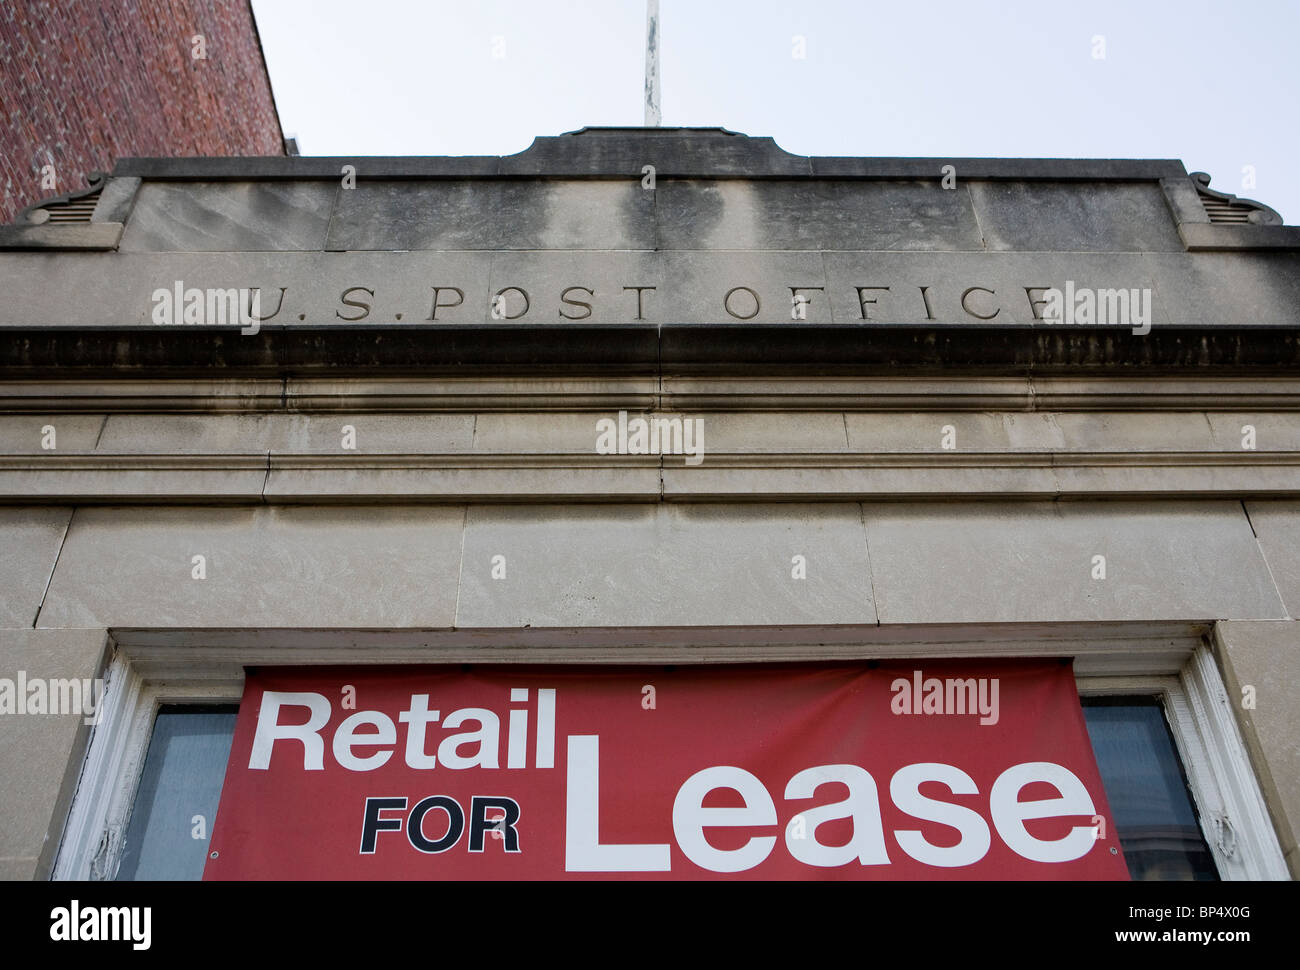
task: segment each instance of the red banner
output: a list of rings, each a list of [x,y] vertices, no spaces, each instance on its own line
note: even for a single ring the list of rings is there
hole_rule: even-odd
[[[1128,879],[1069,666],[1061,661],[923,661],[879,663],[618,668],[526,667],[279,668],[249,671],[205,873],[207,879],[534,879],[589,878],[688,879]]]

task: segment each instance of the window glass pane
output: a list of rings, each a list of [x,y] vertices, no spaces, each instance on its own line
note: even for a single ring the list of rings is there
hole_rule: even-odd
[[[1113,822],[1133,880],[1217,880],[1217,871],[1202,832],[1183,769],[1159,700],[1146,697],[1083,697],[1082,703],[1087,725],[1113,817]]]
[[[117,880],[200,880],[233,738],[237,707],[174,706],[161,708],[156,718],[128,829]],[[201,829],[195,816],[202,816]]]

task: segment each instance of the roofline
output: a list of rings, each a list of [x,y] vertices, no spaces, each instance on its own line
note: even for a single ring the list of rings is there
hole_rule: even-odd
[[[181,181],[300,180],[338,180],[343,165],[352,165],[369,179],[475,178],[496,177],[543,177],[640,178],[641,171],[612,166],[586,170],[521,171],[507,162],[520,156],[349,156],[188,157],[184,158],[130,157],[117,159],[112,176]],[[659,176],[738,178],[779,178],[934,179],[942,176],[941,167],[951,164],[960,178],[970,180],[1128,182],[1188,177],[1180,159],[1053,159],[920,157],[857,157],[809,156],[807,172],[734,171],[710,171],[707,165],[675,170],[667,166],[657,167]]]
[[[396,179],[520,177],[640,178],[643,165],[654,165],[657,175],[710,178],[781,178],[934,179],[943,176],[943,166],[952,165],[959,179],[1074,181],[1155,181],[1189,175],[1181,160],[1172,159],[1113,159],[800,156],[784,151],[769,137],[753,137],[717,128],[587,128],[557,136],[538,136],[524,152],[502,156],[277,156],[259,157],[121,158],[117,162],[112,175],[160,180],[338,180],[343,165],[353,165],[365,178]]]

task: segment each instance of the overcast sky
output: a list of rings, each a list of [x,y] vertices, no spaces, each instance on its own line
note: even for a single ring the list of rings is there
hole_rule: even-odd
[[[663,125],[716,126],[774,138],[786,151],[811,155],[1174,158],[1213,177],[1210,187],[1262,201],[1300,223],[1300,55],[1300,0],[1234,0],[1223,2],[1020,0],[661,0]],[[534,138],[594,125],[641,125],[646,0],[252,0],[282,123],[305,155],[499,155],[524,151]]]

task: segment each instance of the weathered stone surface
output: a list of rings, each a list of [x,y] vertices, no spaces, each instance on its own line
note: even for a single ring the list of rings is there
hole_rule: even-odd
[[[0,590],[0,627],[31,628],[36,620],[72,514],[72,509],[57,507],[0,507]]]
[[[1135,341],[1125,358],[1136,367],[1159,345],[1159,332],[1172,327],[1282,327],[1294,330],[1293,308],[1300,300],[1300,253],[1119,254],[1115,253],[899,253],[779,251],[669,251],[662,253],[575,250],[522,252],[67,254],[56,260],[28,253],[0,257],[0,285],[8,298],[0,306],[0,327],[30,330],[46,328],[142,328],[171,336],[194,330],[194,324],[153,324],[156,290],[258,288],[263,328],[327,327],[333,330],[386,326],[409,328],[433,325],[553,327],[557,326],[738,325],[778,324],[793,336],[818,323],[999,328],[1034,326],[1056,338],[1082,338],[1091,342],[1130,337],[1138,323],[1087,327],[1043,322],[1043,290],[1073,282],[1078,290],[1150,289],[1150,333]],[[492,295],[507,286],[519,286],[530,292],[530,309],[521,317],[522,297],[508,293],[504,320],[492,318]],[[794,315],[792,286],[808,299],[803,320]],[[594,299],[577,290],[566,305],[561,296],[572,285],[596,290]],[[634,287],[656,287],[643,295],[640,321]],[[752,297],[739,286],[758,292],[762,307],[755,315]],[[222,330],[237,337],[238,321],[226,321]],[[433,288],[441,288],[435,317]],[[589,317],[578,301],[594,304]]]
[[[89,738],[89,730],[84,713],[34,714],[6,713],[0,745],[0,820],[0,879],[48,878]],[[22,670],[29,683],[34,680],[92,679],[101,675],[107,637],[105,630],[0,630],[0,676],[15,681]]]
[[[1157,255],[1150,257],[1157,269],[1153,276],[1155,280],[1157,312],[1173,326],[1207,327],[1240,326],[1270,326],[1296,328],[1295,306],[1300,305],[1300,252],[1192,252],[1181,256]]]
[[[1072,502],[903,505],[865,505],[875,596],[882,623],[960,622],[1028,622],[1040,620],[1277,619],[1287,615],[1238,502],[1181,502],[1153,504]],[[1097,555],[1105,557],[1106,579],[1092,579]]]
[[[123,226],[129,217],[134,201],[142,180],[138,178],[129,177],[109,178],[101,191],[92,216],[92,223],[115,223]]]
[[[0,250],[112,250],[117,246],[125,228],[119,223],[93,222],[89,223],[44,224],[40,225],[0,225]]]
[[[492,256],[488,295],[477,307],[467,308],[471,320],[476,309],[485,325],[503,324],[545,327],[658,323],[670,310],[673,288],[666,285],[662,254],[650,253],[585,252],[539,252],[499,253]],[[493,301],[499,293],[501,300],[497,312],[501,320],[493,319]],[[635,287],[654,287],[638,294]]]
[[[1217,224],[1197,222],[1178,225],[1179,233],[1189,251],[1242,250],[1270,250],[1293,251],[1300,249],[1300,229],[1292,226]]]
[[[799,412],[744,414],[720,412],[682,412],[683,419],[699,421],[706,462],[709,454],[755,454],[811,452],[818,453],[842,453],[853,449],[844,426],[845,415],[833,412]],[[654,416],[668,416],[669,412],[654,412]]]
[[[750,461],[733,463],[714,457],[695,467],[666,459],[663,471],[663,492],[665,499],[703,501],[750,501],[755,494],[767,499],[794,500],[851,500],[889,498],[907,499],[956,496],[979,498],[1014,496],[1041,498],[1057,496],[1061,486],[1060,477],[1046,463],[1038,467],[955,466],[949,463],[924,465],[917,461],[898,466],[880,462],[800,463],[797,458],[761,463]]]
[[[624,181],[553,181],[505,180],[441,181],[419,183],[367,180],[361,164],[355,189],[340,192],[327,246],[331,250],[654,250],[654,192],[641,188],[639,174]]]
[[[968,193],[944,190],[937,181],[770,180],[764,181],[671,179],[661,183],[657,204],[660,249],[775,250],[980,251],[983,247]]]
[[[459,508],[111,508],[80,509],[58,562],[39,627],[137,626],[220,627],[236,626],[450,627],[454,608],[463,511]],[[195,555],[205,556],[206,579],[193,579]]]
[[[1300,501],[1248,501],[1244,506],[1269,567],[1271,576],[1285,603],[1290,617],[1300,619]]]
[[[709,322],[726,325],[751,324],[784,324],[795,330],[808,324],[829,323],[832,319],[830,296],[822,255],[802,252],[701,252],[671,251],[663,254],[664,286],[659,319],[667,323]],[[795,296],[807,299],[801,309],[797,307]],[[797,309],[804,315],[796,318]]]
[[[479,414],[474,418],[473,451],[480,455],[503,454],[565,454],[596,455],[596,444],[599,432],[597,425],[602,418],[617,419],[617,412],[604,413],[588,412],[507,412]]]
[[[269,451],[275,426],[284,424],[287,416],[258,414],[184,415],[114,414],[108,416],[96,450],[106,454],[195,454],[255,455]]]
[[[93,451],[105,425],[106,414],[72,414],[0,415],[0,454],[55,456]]]
[[[639,180],[644,166],[651,165],[661,174],[686,176],[706,174],[726,177],[751,174],[782,175],[809,174],[811,159],[786,153],[769,137],[755,137],[718,128],[622,128],[590,127],[558,136],[538,136],[524,152],[499,158],[499,173],[513,175],[617,175],[625,172]]]
[[[343,165],[363,166],[368,179],[396,179],[494,176],[498,171],[498,156],[278,156],[160,157],[130,157],[118,159],[113,170],[114,178],[129,177],[151,180],[296,180],[341,182]],[[1150,170],[1143,168],[1136,177],[1150,174]]]
[[[309,454],[341,456],[375,454],[444,454],[470,451],[475,419],[473,414],[406,415],[337,412],[329,415],[301,414],[155,415],[111,414],[96,449],[106,454]]]
[[[1291,496],[1295,490],[1295,465],[1244,465],[1233,467],[1195,460],[1167,463],[1157,457],[1071,461],[1069,457],[1052,454],[1009,456],[973,454],[957,458],[923,455],[811,456],[787,455],[763,461],[712,454],[695,467],[678,458],[664,458],[662,491],[665,500],[750,501],[754,498],[809,501],[956,499],[1159,499],[1189,495],[1234,499],[1241,494]]]
[[[1013,449],[1011,430],[1015,431],[1020,447],[1046,449],[1059,445],[1059,433],[1051,426],[1049,416],[1035,414],[1005,415],[976,412],[891,413],[886,412],[846,413],[844,417],[851,451],[869,454],[892,453],[935,453],[957,455],[974,452],[1005,452]]]
[[[616,177],[653,163],[659,172],[681,177],[843,177],[923,179],[938,178],[943,164],[953,164],[964,179],[1118,181],[1191,180],[1181,161],[1167,159],[952,158],[932,157],[807,157],[786,152],[771,137],[753,136],[716,127],[589,127],[555,136],[539,136],[520,153],[503,156],[398,156],[394,157],[310,156],[119,158],[112,175],[153,179],[338,179],[341,165],[363,163],[370,178],[406,179],[535,175]]]
[[[671,626],[675,625],[875,623],[859,509],[856,505],[658,506],[472,507],[467,521],[457,627]],[[807,579],[792,578],[794,556],[805,556]],[[492,578],[495,556],[503,556],[504,578]]]
[[[1135,411],[1131,412],[1068,412],[1052,414],[1051,421],[1060,430],[1062,450],[1079,452],[1140,454],[1158,452],[1210,452],[1220,450],[1203,412],[1174,412],[1156,413]]]
[[[739,414],[630,409],[625,411],[626,421],[640,420],[672,422],[672,448],[665,444],[660,454],[684,453],[676,446],[685,444],[684,421],[694,422],[692,444],[703,445],[704,454],[759,454],[775,452],[842,452],[847,449],[842,415],[834,413]],[[596,455],[602,421],[619,422],[618,410],[563,413],[484,413],[475,417],[474,448],[475,454],[552,454]]]
[[[395,465],[364,457],[342,464],[319,464],[288,457],[272,457],[261,499],[268,502],[469,502],[635,501],[657,501],[662,493],[657,458],[543,461],[517,465],[497,459],[485,461],[404,461]]]
[[[530,407],[542,410],[599,407],[650,408],[656,400],[658,382],[648,377],[592,376],[580,378],[495,375],[441,377],[421,374],[395,377],[375,375],[365,379],[291,378],[284,383],[285,406],[298,409],[335,411],[355,409],[360,403],[370,408],[430,412]],[[24,399],[32,393],[23,387]],[[14,382],[9,388],[22,387]]]
[[[1300,452],[1300,414],[1293,412],[1212,412],[1205,415],[1212,430],[1216,447],[1224,451],[1237,452],[1259,451],[1268,452]]]
[[[1181,180],[1191,188],[1192,184],[1182,163],[1176,160],[1148,159],[1073,159],[906,157],[835,157],[813,156],[810,174],[816,178],[841,178],[845,177],[938,180],[943,179],[945,166],[952,165],[957,184],[970,180],[1027,180],[1119,182],[1166,180]]]
[[[173,456],[153,456],[82,459],[32,459],[24,462],[0,461],[0,500],[28,503],[49,502],[70,505],[134,502],[262,502],[267,473],[266,456],[198,456],[189,461]]]
[[[138,191],[120,247],[123,252],[304,250],[317,251],[325,248],[325,235],[339,182],[145,182]]]
[[[1159,183],[1166,200],[1169,204],[1171,213],[1181,232],[1190,223],[1209,224],[1210,220],[1201,199],[1195,183],[1184,174],[1174,177],[1162,178]]]
[[[989,250],[1037,252],[1180,252],[1184,249],[1159,184],[1105,184],[993,181],[968,181],[967,185]]]
[[[37,858],[31,856],[5,859],[0,859],[0,881],[30,881],[37,878]]]
[[[435,323],[490,323],[488,283],[491,254],[464,254],[284,253],[270,255],[258,253],[182,253],[121,255],[57,262],[25,254],[0,261],[0,286],[11,297],[0,305],[0,326],[60,327],[74,320],[79,327],[137,327],[179,341],[202,330],[191,323],[154,324],[155,291],[173,292],[178,281],[188,289],[260,289],[260,328],[300,325],[337,327],[404,324],[419,327]],[[231,341],[249,340],[238,320],[204,323]],[[459,288],[461,297],[445,288],[433,321],[434,286]],[[94,301],[86,301],[85,293],[95,293]]]
[[[1044,293],[1050,287],[1064,290],[1068,281],[1080,289],[1150,289],[1151,328],[1170,326],[1177,308],[1157,297],[1157,283],[1164,268],[1153,254],[1121,255],[1102,252],[986,253],[896,253],[826,252],[824,256],[827,277],[832,283],[829,293],[836,323],[859,323],[990,327],[1035,326],[1053,333],[1076,332],[1084,328],[1069,324],[1049,324],[1042,319]],[[1092,331],[1130,333],[1134,328],[1109,324]]]

